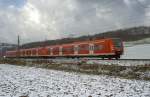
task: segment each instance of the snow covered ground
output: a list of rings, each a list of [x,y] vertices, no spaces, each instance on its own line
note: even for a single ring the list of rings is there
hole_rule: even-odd
[[[150,44],[140,44],[142,45],[137,45],[130,47],[125,47],[124,54],[121,58],[124,59],[150,59]]]
[[[135,61],[131,60],[90,60],[88,61],[87,62],[87,63],[92,64],[98,64],[109,65],[113,65],[126,66],[140,66],[138,65],[142,66],[149,65],[150,67],[150,60],[146,60],[140,61],[136,60],[138,61],[134,60]]]
[[[150,97],[150,83],[149,81],[131,80],[117,78],[106,76],[98,75],[100,76],[92,75],[88,75],[76,73],[71,73],[59,71],[42,69],[38,68],[28,67],[23,67],[10,65],[0,64],[0,97],[18,97],[20,96],[27,95],[30,97],[87,97],[90,95],[93,97]]]

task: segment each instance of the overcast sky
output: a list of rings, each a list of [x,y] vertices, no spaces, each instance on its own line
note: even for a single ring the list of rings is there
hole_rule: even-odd
[[[150,25],[150,0],[0,0],[0,42],[3,42],[16,43],[18,34],[20,35],[22,44],[23,43],[37,41],[41,41],[47,39],[56,39],[70,36],[71,37],[75,37],[83,35],[99,33],[101,33],[105,31],[118,29],[130,27],[143,25],[148,26]]]

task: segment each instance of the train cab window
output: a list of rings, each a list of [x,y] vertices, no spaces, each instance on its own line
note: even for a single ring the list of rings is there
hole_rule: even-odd
[[[122,46],[121,41],[120,39],[113,39],[113,42],[115,47],[120,48]]]

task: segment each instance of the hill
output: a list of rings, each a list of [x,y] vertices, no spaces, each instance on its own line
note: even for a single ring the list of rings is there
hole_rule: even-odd
[[[35,42],[24,44],[20,47],[24,48],[39,47],[49,45],[54,45],[59,44],[70,43],[79,41],[90,40],[98,39],[103,38],[120,38],[125,42],[130,42],[139,40],[143,39],[148,38],[150,37],[150,27],[142,26],[138,27],[135,27],[123,29],[116,30],[114,31],[110,31],[106,32],[93,35],[89,36],[83,36],[76,38],[67,38],[54,40],[50,40],[39,42]]]

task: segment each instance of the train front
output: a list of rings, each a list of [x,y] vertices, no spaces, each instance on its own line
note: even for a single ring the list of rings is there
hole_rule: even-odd
[[[114,46],[115,56],[113,56],[117,59],[120,58],[120,57],[123,53],[124,49],[122,40],[118,38],[114,38],[113,40],[112,38]]]

